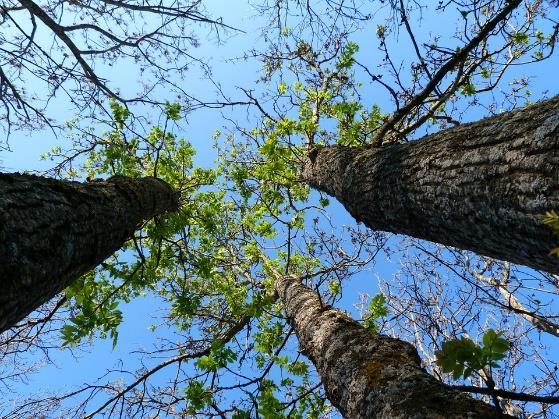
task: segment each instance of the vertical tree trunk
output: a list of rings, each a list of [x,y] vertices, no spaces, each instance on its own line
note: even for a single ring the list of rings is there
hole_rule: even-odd
[[[312,187],[336,197],[355,218],[371,228],[409,235],[469,250],[498,259],[506,260],[555,273],[559,272],[559,258],[550,255],[550,250],[559,244],[550,228],[542,223],[541,215],[550,210],[559,211],[559,97],[550,100],[517,110],[440,132],[410,143],[379,147],[367,146],[352,148],[338,146],[318,148],[311,151],[302,168],[301,177]]]
[[[420,360],[416,350],[412,345],[403,341],[378,334],[374,335],[344,313],[327,306],[323,307],[316,293],[293,277],[282,277],[277,279],[275,287],[279,300],[283,303],[288,320],[296,332],[301,350],[312,361],[321,377],[329,400],[338,408],[344,417],[353,419],[386,418],[504,418],[509,416],[501,415],[496,409],[445,385],[428,374],[420,365]]]
[[[176,210],[178,206],[178,195],[166,182],[153,178],[133,179],[122,177],[113,177],[108,180],[84,184],[18,174],[0,174],[0,332],[12,326],[40,305],[54,296],[81,275],[94,267],[121,247],[143,221],[163,212]]]

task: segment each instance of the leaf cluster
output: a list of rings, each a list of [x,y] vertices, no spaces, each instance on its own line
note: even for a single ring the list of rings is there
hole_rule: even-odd
[[[487,369],[498,368],[501,366],[496,362],[505,358],[506,354],[510,347],[509,343],[506,339],[502,338],[503,332],[496,332],[490,328],[484,335],[482,339],[482,347],[469,338],[464,336],[460,338],[447,341],[442,344],[441,350],[435,352],[436,358],[436,364],[440,366],[443,372],[448,373],[452,373],[453,378],[457,379],[461,377],[468,378],[475,372],[485,371]]]
[[[387,304],[386,297],[382,294],[377,294],[371,298],[368,307],[366,314],[363,317],[363,326],[367,329],[374,333],[378,333],[378,320],[386,316],[389,312]]]
[[[162,123],[154,127],[143,137],[126,129],[127,110],[114,103],[112,129],[94,143],[81,170],[91,176],[119,174],[129,176],[158,176],[181,191],[181,209],[146,223],[121,251],[67,291],[68,303],[74,315],[64,330],[63,339],[69,344],[77,344],[85,337],[109,335],[117,343],[118,329],[123,319],[117,304],[145,295],[167,308],[163,324],[148,327],[155,334],[170,327],[180,335],[179,357],[205,347],[210,349],[188,361],[196,377],[181,380],[187,414],[207,412],[219,397],[217,387],[232,379],[243,382],[246,377],[234,375],[234,371],[247,366],[252,373],[264,372],[262,377],[238,386],[255,395],[259,408],[266,412],[276,409],[279,416],[286,407],[286,398],[266,389],[266,376],[271,369],[281,371],[268,378],[271,385],[289,393],[294,417],[306,417],[312,410],[314,418],[329,408],[322,397],[311,391],[313,371],[305,361],[280,354],[289,335],[285,319],[277,317],[279,310],[272,291],[274,271],[308,272],[320,263],[302,251],[276,241],[278,230],[297,234],[304,229],[304,210],[297,207],[308,198],[309,188],[297,181],[292,150],[280,140],[291,128],[288,123],[278,126],[260,146],[258,159],[250,159],[250,165],[243,163],[243,148],[239,146],[225,158],[220,158],[217,168],[208,170],[195,168],[194,150],[189,142],[175,135],[170,127],[180,114],[180,107],[168,105]],[[231,325],[245,318],[251,318],[246,334],[252,343],[246,347],[236,335],[227,343],[221,339]],[[240,390],[239,401],[232,409],[239,418],[254,409],[250,398]],[[276,249],[271,259],[263,249]]]

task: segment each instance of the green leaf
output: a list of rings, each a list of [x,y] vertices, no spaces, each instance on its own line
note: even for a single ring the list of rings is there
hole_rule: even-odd
[[[341,291],[341,285],[339,281],[330,281],[328,284],[328,289],[331,295],[333,296],[337,296]]]
[[[189,402],[189,406],[192,411],[196,411],[201,409],[211,404],[213,399],[212,392],[204,387],[203,383],[196,381],[192,381],[186,389],[185,392],[185,399]]]
[[[109,105],[113,114],[113,118],[118,128],[123,129],[125,124],[126,119],[130,116],[129,110],[123,106],[119,105],[114,99],[110,99]]]
[[[295,361],[288,366],[288,371],[289,371],[295,375],[300,376],[302,376],[308,374],[308,364],[302,361]]]
[[[467,82],[460,88],[460,92],[464,95],[467,96],[471,96],[475,94],[476,94],[477,91],[473,83],[469,82]]]
[[[250,413],[246,411],[242,410],[238,410],[233,414],[232,419],[251,419]]]
[[[282,95],[286,94],[287,90],[287,84],[285,82],[281,82],[278,86],[278,88],[277,89],[279,94]]]
[[[443,342],[441,350],[435,352],[436,360],[436,364],[439,365],[444,373],[452,373],[454,379],[458,379],[462,376],[466,378],[470,377],[474,371],[480,371],[490,366],[496,368],[500,367],[495,361],[505,358],[505,353],[509,348],[509,344],[507,340],[501,337],[504,332],[497,332],[490,328],[484,335],[482,339],[483,347],[481,347],[467,337],[463,337]]]
[[[481,71],[480,71],[483,78],[486,79],[490,78],[491,74],[491,72],[490,70],[486,68],[482,68]]]
[[[519,44],[523,44],[525,45],[529,43],[529,37],[527,33],[523,32],[517,32],[512,35],[512,39],[513,43]]]
[[[338,70],[348,69],[353,66],[355,60],[354,55],[359,51],[359,47],[356,43],[352,42],[348,42],[344,49],[343,49],[338,62],[336,66]]]
[[[181,112],[181,105],[177,103],[166,103],[165,106],[164,111],[166,115],[170,120],[177,121],[181,119],[180,110]]]
[[[489,329],[484,335],[482,339],[484,346],[492,346],[493,343],[498,336],[496,332],[492,329]]]
[[[258,411],[260,415],[265,418],[276,419],[282,419],[286,417],[283,413],[283,405],[279,399],[274,394],[277,389],[276,385],[272,381],[268,380],[262,380],[261,385],[261,390],[258,399]]]
[[[377,332],[378,328],[377,321],[388,314],[388,307],[386,303],[386,299],[383,294],[377,294],[370,300],[367,312],[364,316],[364,321],[363,326],[373,332]]]
[[[455,364],[453,369],[452,371],[453,379],[459,379],[462,375],[464,371],[464,366],[460,364]]]

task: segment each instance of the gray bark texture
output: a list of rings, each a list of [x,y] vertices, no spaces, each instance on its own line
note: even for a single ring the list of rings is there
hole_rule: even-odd
[[[328,398],[344,417],[352,419],[387,418],[393,419],[402,418],[510,418],[510,416],[498,413],[497,409],[471,397],[438,381],[423,369],[416,349],[410,343],[368,331],[344,313],[329,306],[323,306],[317,294],[294,277],[277,278],[275,285],[279,300],[283,303],[288,320],[297,335],[301,351],[312,361],[321,377]]]
[[[408,143],[377,147],[367,146],[352,148],[337,146],[312,149],[302,166],[301,178],[312,187],[337,198],[355,219],[374,229],[404,234],[472,251],[501,260],[505,260],[554,273],[559,272],[559,258],[550,255],[550,250],[559,244],[550,227],[542,224],[541,217],[547,210],[559,211],[559,96],[531,106],[446,130]]]
[[[164,212],[177,210],[179,203],[178,193],[163,181],[153,178],[133,179],[120,176],[84,184],[19,174],[0,174],[0,333],[10,327],[61,291],[81,275],[92,269],[120,248],[142,222]]]

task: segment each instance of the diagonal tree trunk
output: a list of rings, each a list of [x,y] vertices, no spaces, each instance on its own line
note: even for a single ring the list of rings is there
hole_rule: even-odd
[[[469,250],[498,259],[510,261],[554,273],[559,272],[559,258],[550,255],[550,250],[558,245],[558,240],[540,218],[546,211],[559,210],[559,96],[547,101],[437,133],[412,142],[381,147],[364,146],[355,148],[336,146],[312,149],[302,167],[301,178],[312,187],[336,197],[355,219],[374,229],[400,233]]]
[[[301,350],[312,361],[320,375],[329,399],[334,406],[338,408],[344,417],[353,419],[388,418],[509,418],[490,406],[440,382],[428,374],[420,365],[420,360],[415,348],[410,343],[378,334],[374,335],[341,311],[322,305],[317,294],[294,277],[277,278],[275,285],[279,300],[283,303],[288,320],[296,332]]]
[[[61,291],[81,275],[94,267],[120,248],[144,220],[167,211],[175,211],[178,207],[178,193],[163,181],[153,178],[134,179],[117,176],[108,180],[84,184],[19,174],[0,174],[0,332],[5,330]]]

